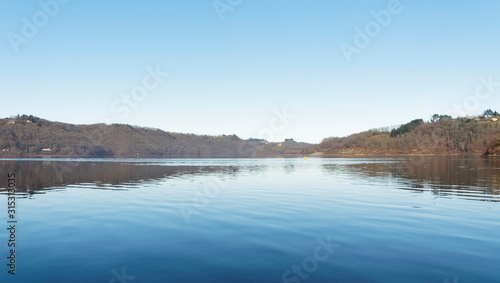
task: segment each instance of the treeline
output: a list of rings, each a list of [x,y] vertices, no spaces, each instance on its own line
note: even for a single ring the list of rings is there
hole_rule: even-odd
[[[279,143],[269,143],[265,145],[258,148],[255,155],[258,157],[287,156],[290,156],[308,154],[315,152],[314,145],[306,143],[298,142],[292,139],[287,139],[283,142]]]
[[[324,139],[320,144],[314,145],[296,142],[292,139],[288,139],[281,143],[272,143],[259,139],[244,140],[234,135],[211,136],[166,132],[161,130],[118,124],[75,125],[48,121],[37,117],[24,115],[0,120],[0,157],[25,157],[42,156],[65,157],[148,157],[171,158],[236,158],[303,155],[312,154],[449,154],[467,153],[490,156],[500,156],[500,117],[496,111],[487,110],[484,115],[472,118],[460,118],[454,119],[447,115],[435,115],[427,122],[421,119],[417,119],[393,129],[387,128],[366,131],[341,138],[335,137]]]
[[[424,122],[423,119],[417,119],[403,125],[396,129],[391,130],[390,135],[391,138],[394,138],[398,136],[403,134],[408,133],[417,127]]]
[[[463,153],[482,154],[495,147],[500,139],[500,122],[495,117],[499,114],[490,110],[492,115],[473,118],[460,118],[454,119],[446,115],[434,115],[430,122],[425,122],[421,119],[414,120],[390,131],[386,130],[371,130],[341,138],[326,138],[316,147],[317,151],[328,154],[378,154],[447,153]]]
[[[276,144],[256,139],[244,140],[234,135],[211,136],[166,132],[161,130],[117,124],[109,125],[102,124],[90,125],[75,125],[49,121],[32,116],[23,115],[6,119],[0,119],[0,156],[7,157],[26,157],[44,155],[71,157],[153,157],[176,158],[198,158],[249,157],[262,156],[269,152],[274,152],[273,148]],[[299,144],[292,148],[297,154],[305,145]]]

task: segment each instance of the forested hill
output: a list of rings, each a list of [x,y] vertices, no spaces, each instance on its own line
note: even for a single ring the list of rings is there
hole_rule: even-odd
[[[119,124],[107,125],[103,124],[87,125],[75,125],[49,121],[32,116],[23,115],[15,118],[0,119],[0,157],[26,157],[41,156],[64,157],[153,157],[174,158],[251,157],[300,154],[302,149],[311,145],[288,140],[282,143],[269,143],[263,140],[250,139],[245,141],[234,135],[210,136],[167,132],[157,129],[145,128]]]
[[[0,119],[0,158],[48,156],[46,157],[142,157],[175,158],[232,158],[255,157],[291,156],[314,154],[319,155],[351,155],[366,154],[373,155],[396,154],[473,154],[479,156],[500,156],[500,116],[495,111],[485,116],[455,119],[445,115],[434,115],[431,121],[425,122],[421,119],[414,120],[391,130],[385,129],[370,130],[341,138],[334,137],[325,139],[318,145],[295,142],[292,138],[280,143],[273,143],[257,139],[244,140],[234,135],[210,136],[167,132],[157,129],[118,124],[75,125],[49,121],[32,116],[25,115],[14,118]]]
[[[391,130],[371,130],[341,138],[326,138],[320,144],[316,146],[316,150],[324,154],[450,154],[474,154],[480,156],[500,156],[500,115],[495,111],[487,110],[485,115],[469,118],[459,118],[455,119],[446,115],[434,115],[430,122],[425,122],[421,119],[414,120]]]

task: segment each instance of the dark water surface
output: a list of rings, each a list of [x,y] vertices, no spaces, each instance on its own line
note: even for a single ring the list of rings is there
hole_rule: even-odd
[[[500,282],[500,161],[454,157],[417,157],[413,158],[331,159],[178,159],[0,160],[0,257],[0,282],[294,282]],[[15,173],[18,192],[16,196],[16,276],[8,274],[7,258],[10,254],[8,244],[7,173]]]

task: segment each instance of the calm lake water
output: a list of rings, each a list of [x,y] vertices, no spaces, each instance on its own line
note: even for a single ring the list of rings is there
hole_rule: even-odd
[[[0,237],[0,282],[130,282],[450,282],[500,282],[500,160],[473,159],[456,157],[418,157],[414,158],[326,159],[178,159],[0,160]],[[7,173],[15,173],[17,186],[16,229],[16,276],[9,275],[6,259],[9,255],[7,213]]]

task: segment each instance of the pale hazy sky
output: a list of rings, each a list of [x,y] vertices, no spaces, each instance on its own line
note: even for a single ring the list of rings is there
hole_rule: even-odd
[[[103,121],[161,128],[168,131],[202,134],[235,134],[243,138],[264,137],[277,141],[287,138],[315,143],[328,136],[342,136],[368,129],[404,123],[416,118],[428,119],[435,113],[458,115],[453,106],[466,104],[467,113],[476,114],[487,108],[500,109],[500,85],[490,83],[490,95],[478,97],[475,92],[483,77],[500,83],[500,25],[498,19],[500,1],[374,1],[291,0],[261,1],[257,0],[185,1],[85,1],[69,0],[13,1],[0,1],[0,66],[1,100],[0,116],[5,117],[16,114],[32,114],[46,119],[74,123],[97,123]],[[356,51],[348,60],[341,47]],[[366,31],[371,35],[359,35],[358,29]],[[287,114],[278,114],[285,106]]]

